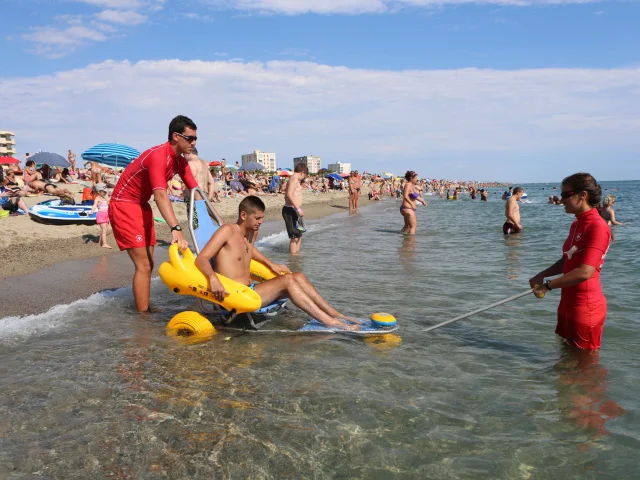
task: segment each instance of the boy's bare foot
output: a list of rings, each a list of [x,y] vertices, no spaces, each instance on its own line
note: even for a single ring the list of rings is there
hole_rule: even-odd
[[[110,245],[106,244],[101,246],[103,248],[113,249],[112,248]]]

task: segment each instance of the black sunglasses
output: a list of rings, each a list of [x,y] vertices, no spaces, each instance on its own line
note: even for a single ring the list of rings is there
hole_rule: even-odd
[[[560,195],[561,199],[565,200],[572,196],[573,195],[580,192],[571,191],[569,192],[560,192]]]
[[[190,143],[196,141],[197,141],[197,136],[187,136],[176,132],[177,134],[178,135],[186,140]]]

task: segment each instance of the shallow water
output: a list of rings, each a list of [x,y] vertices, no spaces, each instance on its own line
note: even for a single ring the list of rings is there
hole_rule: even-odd
[[[0,478],[302,478],[637,478],[637,458],[640,453],[640,389],[635,378],[638,361],[638,261],[635,255],[639,182],[606,183],[604,188],[617,188],[616,216],[628,224],[615,228],[615,239],[601,277],[610,307],[600,355],[582,359],[560,344],[554,334],[557,291],[540,301],[530,296],[426,334],[421,329],[527,289],[527,279],[559,258],[571,220],[562,207],[545,204],[552,185],[527,185],[530,203],[521,205],[524,234],[505,238],[501,233],[504,205],[497,190],[486,204],[466,198],[453,202],[430,196],[428,208],[418,208],[419,232],[410,238],[397,234],[402,224],[397,202],[387,199],[351,216],[344,213],[311,223],[300,257],[288,260],[286,235],[271,227],[259,244],[265,253],[303,272],[341,312],[362,316],[381,310],[395,314],[401,324],[399,345],[335,336],[291,336],[218,333],[211,341],[187,346],[165,336],[164,326],[174,314],[194,307],[190,298],[173,295],[159,280],[154,280],[152,296],[165,311],[143,319],[133,312],[130,289],[103,292],[37,316],[0,318]],[[293,320],[305,317],[295,309],[283,313]]]

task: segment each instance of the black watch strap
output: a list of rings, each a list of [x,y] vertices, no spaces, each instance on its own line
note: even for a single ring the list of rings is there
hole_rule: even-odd
[[[545,282],[544,280],[544,284],[548,291],[550,291],[553,289],[550,286],[550,280],[546,280]]]
[[[172,227],[171,226],[171,231],[182,231],[182,229],[180,225],[178,224],[176,225]]]

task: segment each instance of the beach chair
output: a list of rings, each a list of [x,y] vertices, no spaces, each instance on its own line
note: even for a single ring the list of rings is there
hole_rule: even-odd
[[[271,193],[277,193],[279,185],[280,180],[280,176],[278,176],[274,175],[268,187],[268,192]]]
[[[222,221],[209,201],[205,192],[199,188],[194,188],[191,193],[188,212],[188,226],[195,253],[199,253],[222,223]],[[266,320],[279,314],[286,306],[288,299],[281,299],[272,304],[250,313],[239,314],[246,317],[248,324],[246,328],[257,330]],[[234,321],[238,315],[234,312],[230,312],[217,304],[196,297],[196,302],[201,313],[208,315],[218,315],[227,325]],[[198,192],[204,200],[195,200]],[[254,320],[253,315],[259,316]]]

